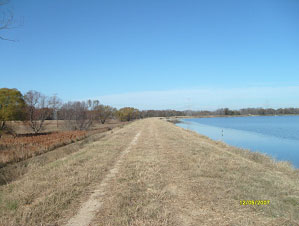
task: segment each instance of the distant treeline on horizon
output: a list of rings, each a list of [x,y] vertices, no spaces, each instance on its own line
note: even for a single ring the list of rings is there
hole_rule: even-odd
[[[242,115],[284,115],[299,114],[299,108],[281,108],[277,109],[269,108],[246,108],[238,110],[231,110],[228,108],[222,108],[214,111],[201,110],[197,111],[191,110],[178,111],[174,110],[144,110],[140,112],[142,117],[161,117],[182,116],[218,116],[216,115],[222,116],[229,115],[227,116]]]
[[[238,110],[231,110],[228,108],[222,108],[214,111],[200,110],[196,111],[192,110],[187,110],[181,111],[168,109],[164,110],[140,110],[133,107],[125,107],[118,109],[108,105],[102,105],[99,100],[73,101],[63,102],[58,96],[46,96],[37,91],[31,90],[23,94],[17,89],[0,88],[0,132],[8,129],[7,121],[25,121],[35,134],[41,131],[45,120],[64,120],[68,122],[70,129],[75,130],[79,130],[88,129],[93,123],[97,121],[103,124],[105,123],[107,119],[118,119],[121,121],[130,121],[136,119],[151,117],[194,116],[223,116],[252,115],[284,115],[299,114],[299,108],[281,108],[277,109],[269,108],[246,108]]]

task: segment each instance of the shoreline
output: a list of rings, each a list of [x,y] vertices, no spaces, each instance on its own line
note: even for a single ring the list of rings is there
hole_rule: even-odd
[[[78,150],[46,162],[39,155],[40,165],[30,161],[26,173],[11,183],[0,187],[0,225],[25,225],[49,224],[64,225],[78,213],[93,194],[101,192],[100,203],[90,219],[91,225],[128,225],[171,225],[241,225],[297,225],[299,221],[299,170],[295,170],[288,164],[284,162],[277,162],[267,156],[227,145],[222,142],[218,142],[192,131],[187,130],[159,118],[151,118],[135,121],[123,127],[106,132],[106,136],[78,146]]]
[[[255,153],[259,153],[260,154],[265,155],[277,162],[286,162],[290,164],[294,169],[299,170],[299,166],[298,163],[292,163],[291,160],[293,158],[285,159],[278,159],[273,156],[273,155],[277,155],[277,151],[276,153],[266,148],[267,149],[263,148],[266,146],[262,146],[259,148],[256,147],[258,146],[252,145],[255,146],[255,150],[252,146],[242,147],[242,143],[238,145],[239,144],[233,144],[227,143],[227,141],[220,139],[214,139],[203,133],[198,132],[196,129],[187,129],[182,126],[177,125],[178,123],[194,125],[193,124],[192,122],[176,121],[167,121],[170,122],[181,128],[194,132],[202,136],[204,136],[213,141],[217,142],[221,142],[227,145],[232,147],[237,148]],[[204,124],[205,126],[209,126],[217,128],[224,130],[226,129],[234,131],[238,131],[242,133],[249,134],[253,134],[254,136],[258,135],[259,133],[254,132],[245,130],[241,130],[232,128],[226,128],[208,125]],[[281,142],[282,138],[277,137],[265,134],[259,134],[265,137],[273,139],[275,138],[275,142],[278,142],[278,146],[280,141]],[[290,142],[298,142],[298,140],[286,139]],[[232,135],[228,136],[231,137]],[[244,135],[247,136],[249,135]]]
[[[214,118],[237,117],[257,117],[261,116],[261,117],[278,116],[299,116],[299,114],[285,114],[269,115],[254,115],[248,114],[250,115],[207,115],[191,116],[178,116],[164,117],[167,118],[171,119],[173,118],[178,119],[183,118],[181,119],[188,118]]]

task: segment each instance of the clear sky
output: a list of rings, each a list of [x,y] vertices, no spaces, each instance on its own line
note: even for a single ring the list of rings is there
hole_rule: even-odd
[[[9,4],[0,11],[8,9],[15,13],[16,23],[24,25],[0,33],[3,36],[17,40],[17,42],[0,41],[0,87],[17,88],[23,93],[29,90],[36,90],[48,95],[56,94],[65,101],[70,100],[98,99],[103,103],[116,107],[131,106],[143,109],[216,109],[220,107],[229,107],[235,109],[246,107],[299,107],[299,0],[126,0],[53,0],[49,1],[31,0],[11,0]]]

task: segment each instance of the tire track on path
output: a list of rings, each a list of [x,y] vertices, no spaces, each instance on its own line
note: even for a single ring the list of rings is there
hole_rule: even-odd
[[[135,135],[135,136],[131,142],[125,150],[120,154],[119,158],[115,164],[110,170],[106,176],[99,185],[98,185],[89,198],[85,203],[83,203],[77,214],[70,219],[66,225],[67,226],[88,226],[94,217],[96,213],[101,207],[103,203],[102,199],[105,194],[105,191],[108,184],[110,180],[115,177],[119,170],[119,168],[126,154],[128,154],[132,148],[136,143],[141,133],[141,131]]]

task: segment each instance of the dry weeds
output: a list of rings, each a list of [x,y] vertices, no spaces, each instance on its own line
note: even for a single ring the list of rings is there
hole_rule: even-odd
[[[0,166],[9,163],[13,162],[17,162],[43,153],[54,149],[60,146],[74,142],[86,138],[87,134],[85,131],[66,131],[64,132],[55,132],[55,133],[24,137],[2,137],[0,140]]]
[[[103,207],[98,213],[92,225],[297,225],[299,221],[299,172],[283,162],[276,162],[266,156],[235,148],[221,143],[217,143],[201,135],[177,127],[171,124],[158,119],[148,119],[142,121],[147,129],[143,132],[136,149],[130,152],[120,171],[119,177],[110,185],[109,192],[106,196]],[[240,200],[253,200],[270,200],[270,206],[240,206]]]
[[[119,165],[119,170],[109,182],[105,188],[105,196],[100,198],[103,203],[90,225],[215,225],[299,225],[299,171],[292,168],[288,163],[277,162],[266,156],[235,148],[220,142],[215,142],[201,135],[180,128],[172,124],[159,119],[147,119],[137,121],[117,131],[107,132],[107,136],[98,141],[86,144],[78,151],[52,162],[40,165],[26,174],[21,179],[0,188],[0,224],[5,225],[63,225],[73,216],[77,213],[81,204],[86,201],[94,189],[98,186],[117,160],[120,154],[128,145],[137,132],[143,130],[136,144]],[[240,200],[253,200],[270,200],[270,205],[262,206],[240,205]]]
[[[83,139],[94,134],[101,133],[112,129],[119,126],[122,126],[126,123],[111,120],[106,124],[101,124],[95,123],[92,128],[88,131],[63,131],[63,121],[59,121],[60,127],[56,127],[56,121],[52,120],[46,122],[46,127],[45,129],[46,133],[39,134],[35,134],[29,133],[23,128],[25,123],[19,122],[8,122],[11,127],[17,127],[15,130],[24,132],[17,137],[9,136],[2,136],[0,139],[0,169],[8,164],[17,162],[42,154],[46,152],[51,151],[57,148]]]
[[[128,132],[122,131],[125,129],[117,129],[106,133],[113,135],[104,137],[100,140],[91,143],[83,144],[80,150],[53,161],[48,162],[42,165],[37,164],[36,167],[32,166],[29,171],[17,180],[0,187],[0,225],[6,226],[13,225],[62,225],[66,220],[76,212],[82,202],[87,198],[94,187],[105,175],[119,154],[128,144],[127,136],[129,136],[135,131],[128,126]]]

